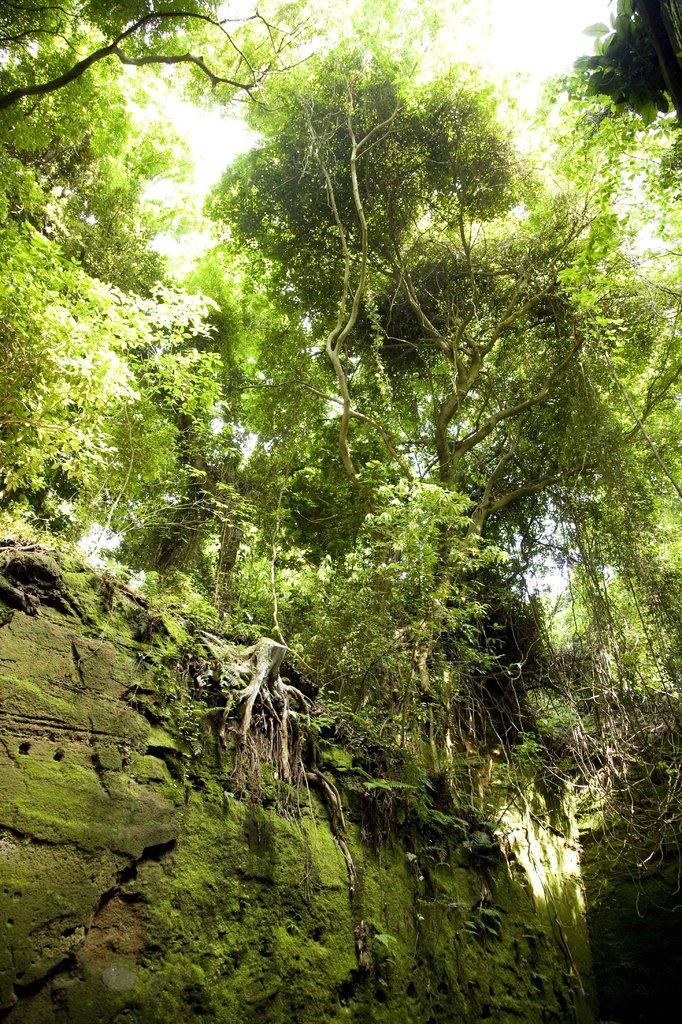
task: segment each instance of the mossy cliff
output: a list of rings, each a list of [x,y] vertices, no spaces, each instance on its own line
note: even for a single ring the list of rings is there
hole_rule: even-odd
[[[77,564],[36,550],[10,556],[5,548],[0,596],[0,1018],[12,1024],[174,1024],[194,1018],[217,1024],[390,1021],[394,1024],[589,1022],[589,960],[571,822],[562,816],[559,798],[530,796],[493,820],[476,819],[474,793],[463,790],[460,812],[438,799],[434,780],[378,777],[370,741],[329,720],[317,734],[316,761],[299,798],[265,771],[256,800],[235,786],[231,746],[220,744],[210,707],[193,705],[187,675],[173,667],[180,649],[201,651],[201,637],[147,608],[135,595]],[[485,788],[485,763],[462,760],[462,776]],[[343,836],[330,804],[329,793],[339,794]],[[357,876],[350,884],[349,857]]]
[[[682,912],[679,822],[673,821],[668,835],[646,837],[648,849],[644,850],[622,826],[607,831],[601,828],[586,835],[584,860],[585,880],[590,900],[588,921],[594,958],[594,973],[602,1016],[626,1024],[647,1024],[676,1018],[670,1011],[680,1002],[680,980],[682,976],[682,945],[680,941]]]

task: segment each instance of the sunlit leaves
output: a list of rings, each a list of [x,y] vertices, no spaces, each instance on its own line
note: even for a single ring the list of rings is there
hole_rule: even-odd
[[[42,489],[57,470],[77,488],[90,486],[112,452],[112,439],[121,410],[140,400],[136,372],[141,354],[170,361],[173,348],[189,332],[194,336],[206,304],[167,292],[154,300],[140,300],[90,277],[74,263],[65,260],[57,247],[32,229],[10,227],[0,235],[0,300],[2,375],[0,389],[0,422],[2,442],[3,490]]]

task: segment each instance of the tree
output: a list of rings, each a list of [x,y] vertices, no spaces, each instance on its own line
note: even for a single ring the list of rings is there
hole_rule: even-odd
[[[648,204],[670,239],[679,231],[672,191],[662,192],[660,158],[664,125],[656,126],[645,145],[630,118],[605,117],[593,102],[566,107],[555,139],[552,172],[518,153],[501,95],[461,66],[434,75],[410,58],[399,59],[395,16],[390,55],[373,41],[338,45],[270,84],[250,113],[262,141],[228,171],[210,203],[220,238],[181,289],[171,288],[146,246],[159,224],[142,199],[148,177],[183,173],[183,149],[159,127],[145,133],[130,115],[130,98],[141,99],[140,77],[129,77],[114,50],[90,63],[63,87],[54,84],[75,68],[55,34],[62,14],[46,9],[8,42],[7,92],[36,84],[44,91],[18,96],[4,111],[4,266],[13,283],[3,294],[5,389],[0,398],[6,504],[19,500],[54,526],[81,533],[94,523],[124,535],[121,553],[132,565],[178,583],[183,572],[229,617],[232,631],[288,644],[335,694],[369,706],[408,742],[430,737],[431,757],[458,730],[509,745],[541,723],[553,700],[572,723],[582,701],[618,718],[609,692],[668,693],[681,650],[664,590],[680,571],[680,551],[667,551],[659,523],[672,523],[680,488],[679,307],[674,256],[645,264],[637,247],[643,181]],[[123,32],[125,59],[176,57],[187,51],[178,23],[213,32],[205,4],[148,15],[120,5],[113,17],[93,3],[84,12],[78,59],[103,51]],[[525,593],[554,562],[570,576],[577,627],[544,621],[541,601]],[[566,663],[577,637],[588,653],[576,670],[580,686],[557,695],[552,672]],[[25,58],[38,26],[45,33],[46,78],[32,82]],[[145,18],[143,38],[128,28]],[[619,160],[625,138],[631,160]]]
[[[589,244],[590,214],[585,204],[549,194],[529,209],[530,195],[518,157],[497,118],[491,91],[452,78],[417,89],[396,68],[349,54],[329,58],[285,95],[273,119],[257,118],[265,141],[227,173],[213,203],[213,215],[256,252],[274,263],[282,286],[316,330],[324,331],[326,356],[334,374],[341,412],[339,448],[349,481],[362,483],[350,449],[351,421],[375,436],[401,475],[430,474],[435,461],[442,486],[467,493],[472,501],[470,533],[480,533],[488,516],[559,481],[562,469],[552,455],[531,461],[517,438],[524,417],[541,407],[548,416],[555,393],[570,386],[584,340],[581,321],[563,278]],[[384,379],[382,411],[377,413],[376,373]],[[407,380],[413,401],[403,399]]]
[[[176,351],[186,339],[203,331],[204,302],[169,290],[145,301],[96,280],[72,262],[64,260],[59,248],[31,227],[11,225],[0,232],[0,264],[4,271],[0,292],[2,383],[0,387],[0,444],[3,499],[52,492],[51,511],[55,515],[61,503],[100,491],[99,475],[110,462],[122,418],[142,419],[140,388],[145,387],[147,403],[152,391],[144,358],[154,352],[153,364],[161,378],[178,374],[183,358]],[[130,464],[126,483],[132,485]]]
[[[661,112],[667,112],[670,107],[668,96],[672,96],[680,117],[680,105],[682,101],[682,70],[665,27],[659,0],[618,0],[617,13],[611,16],[611,27],[600,23],[590,27],[586,32],[596,37],[594,55],[580,58],[575,65],[589,95],[608,97],[616,109],[629,108],[639,113],[649,122]]]
[[[4,501],[25,500],[54,527],[63,522],[72,531],[95,517],[106,527],[140,525],[143,505],[147,527],[158,526],[165,495],[188,510],[187,497],[211,460],[206,451],[221,372],[219,356],[211,351],[200,312],[206,305],[165,286],[165,267],[149,244],[165,223],[143,196],[150,182],[163,177],[181,181],[190,169],[186,150],[171,125],[148,112],[153,105],[144,79],[123,66],[182,64],[196,71],[195,94],[211,79],[213,91],[227,101],[243,83],[247,94],[276,66],[291,37],[260,13],[237,21],[218,19],[216,3],[166,4],[154,11],[138,3],[116,4],[16,5],[2,9],[0,27],[4,56],[0,73],[0,100],[2,263],[4,277],[2,363],[8,369],[0,397]],[[194,44],[211,57],[212,68],[186,51]],[[201,508],[218,498],[201,494]],[[155,431],[156,444],[148,445],[149,430]]]

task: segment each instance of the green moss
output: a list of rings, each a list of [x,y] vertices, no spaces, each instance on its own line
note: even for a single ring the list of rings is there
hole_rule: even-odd
[[[148,910],[150,927],[161,948],[145,962],[149,970],[163,976],[164,994],[158,1017],[148,1018],[159,1024],[170,1006],[183,1006],[187,983],[185,964],[187,948],[203,974],[193,982],[203,993],[205,1019],[220,1024],[254,1021],[272,1022],[365,1021],[420,1022],[491,1017],[502,1024],[513,1021],[566,1020],[571,998],[566,970],[558,964],[554,942],[526,890],[503,873],[496,882],[503,936],[471,935],[465,925],[481,895],[481,877],[455,865],[454,850],[446,862],[422,868],[395,839],[388,842],[379,857],[361,844],[359,833],[352,830],[351,840],[362,883],[359,903],[367,929],[372,968],[365,976],[356,970],[354,926],[345,863],[325,821],[325,811],[313,797],[313,808],[298,824],[232,799],[227,805],[194,794],[188,806],[182,834],[174,853],[172,872],[161,881],[162,894]],[[533,970],[539,984],[527,983]]]
[[[534,835],[534,855],[544,870],[541,886],[532,865],[502,858],[495,844],[482,856],[466,823],[435,808],[424,772],[401,752],[366,744],[352,722],[350,748],[321,742],[318,761],[338,786],[347,814],[347,836],[359,882],[351,899],[346,861],[330,826],[327,809],[313,785],[298,811],[281,811],[281,783],[264,772],[264,807],[232,795],[231,754],[220,749],[186,688],[168,669],[189,637],[182,623],[156,615],[147,644],[138,639],[149,615],[125,595],[66,562],[64,578],[87,617],[52,610],[36,621],[18,612],[2,634],[0,693],[8,724],[0,755],[0,940],[0,1009],[11,1004],[14,988],[25,994],[9,1019],[24,1024],[57,1019],[63,1024],[172,1024],[197,1017],[208,1024],[320,1024],[435,1024],[492,1020],[499,1024],[573,1024],[576,978],[564,948],[579,949],[582,921],[575,880],[569,879],[567,854],[557,837]],[[370,970],[358,969],[357,941],[366,943]],[[384,772],[402,782],[367,789]],[[538,800],[535,813],[552,817],[547,801]],[[462,781],[462,804],[477,803]]]
[[[667,849],[663,843],[657,857],[641,864],[638,854],[642,852],[619,842],[617,834],[609,836],[598,835],[586,843],[585,872],[589,911],[588,915],[595,966],[595,977],[602,1015],[627,1024],[645,1024],[651,1020],[666,1020],[679,997],[679,986],[682,973],[682,949],[679,942],[682,913],[679,888],[679,846],[673,841]],[[612,861],[617,849],[618,862]]]

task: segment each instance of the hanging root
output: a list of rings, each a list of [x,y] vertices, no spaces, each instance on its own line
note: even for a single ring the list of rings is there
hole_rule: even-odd
[[[276,778],[293,788],[297,800],[302,784],[313,783],[319,788],[329,815],[332,832],[344,858],[348,875],[351,910],[353,915],[355,951],[359,970],[369,972],[371,964],[368,948],[368,929],[362,917],[360,880],[346,836],[346,826],[340,794],[334,784],[316,765],[314,748],[312,752],[312,766],[306,771],[303,760],[303,750],[306,737],[298,722],[298,713],[310,711],[311,700],[280,673],[287,646],[268,638],[263,638],[240,654],[225,648],[221,651],[221,659],[233,680],[248,680],[247,684],[233,695],[222,713],[218,734],[223,747],[228,746],[228,738],[235,741],[235,760],[234,777],[238,788],[256,796],[259,790],[260,770],[265,763],[274,769]]]
[[[222,745],[227,746],[229,732],[234,736],[236,752],[234,775],[240,788],[256,790],[262,764],[268,764],[274,769],[275,777],[298,790],[305,777],[302,759],[303,736],[297,722],[298,713],[309,709],[309,700],[302,692],[282,678],[280,671],[287,647],[269,638],[262,638],[229,665],[231,677],[241,679],[246,676],[250,681],[242,690],[238,691],[224,709],[218,735]]]
[[[308,780],[317,784],[322,792],[325,804],[328,810],[333,834],[346,862],[349,880],[349,890],[352,901],[358,891],[358,874],[345,837],[345,823],[340,796],[337,789],[329,779],[316,767],[307,773]]]
[[[368,947],[368,929],[362,917],[360,879],[345,834],[345,820],[340,795],[335,785],[320,770],[314,763],[307,775],[308,781],[317,784],[322,793],[329,815],[332,832],[345,860],[348,876],[350,901],[354,924],[355,953],[359,969],[364,972],[369,972],[371,964]]]

